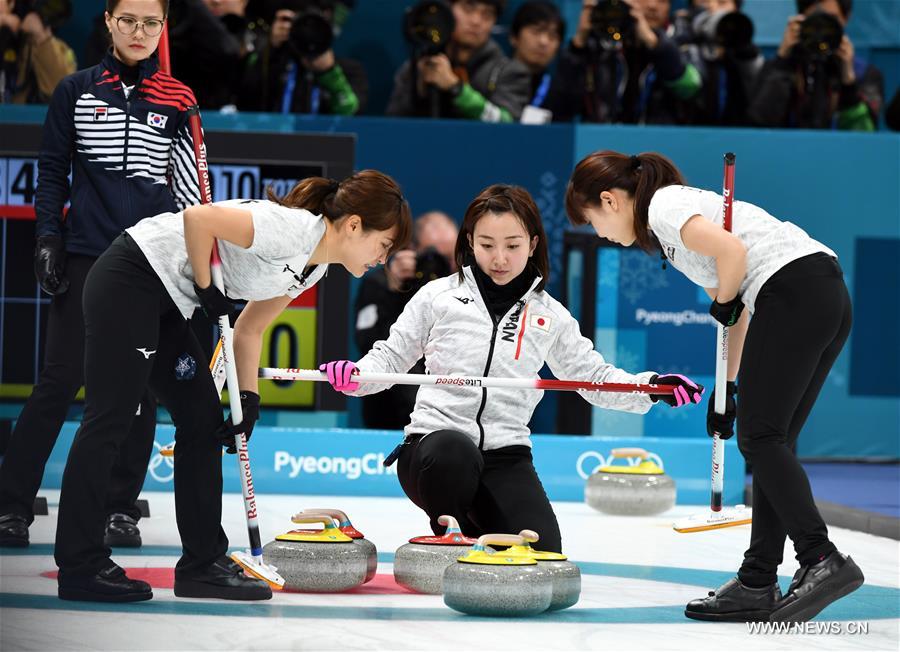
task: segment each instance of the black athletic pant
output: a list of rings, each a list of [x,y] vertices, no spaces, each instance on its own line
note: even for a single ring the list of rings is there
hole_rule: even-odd
[[[62,583],[67,576],[91,575],[109,566],[110,549],[103,545],[105,505],[115,458],[128,435],[137,402],[147,386],[171,414],[176,428],[174,483],[177,522],[184,552],[176,567],[176,574],[205,568],[226,552],[228,542],[221,525],[222,463],[221,446],[214,433],[223,420],[220,402],[200,344],[138,247],[124,234],[99,258],[87,278],[84,293],[85,337],[85,381],[86,395],[84,419],[71,448],[63,477],[55,553]],[[177,359],[186,353],[196,361],[196,372],[191,379],[179,380],[175,373]]]
[[[740,370],[737,406],[738,441],[740,450],[753,469],[753,516],[750,545],[739,573],[740,580],[751,586],[769,585],[775,581],[777,568],[782,561],[785,537],[790,536],[800,565],[811,564],[836,549],[828,538],[826,526],[815,505],[807,476],[796,456],[797,439],[829,372],[849,334],[852,318],[850,298],[838,262],[824,253],[804,257],[787,265],[770,278],[760,291],[744,345]]]
[[[0,469],[0,514],[15,514],[33,522],[33,503],[40,486],[46,465],[70,406],[84,379],[84,323],[82,311],[82,296],[86,277],[96,257],[70,254],[67,259],[66,274],[70,284],[67,292],[53,297],[50,304],[45,341],[44,363],[38,381],[18,418]],[[140,399],[140,415],[134,419],[129,436],[115,461],[106,509],[106,513],[125,513],[136,519],[141,518],[135,502],[142,488],[154,442],[156,419],[156,401],[148,391]],[[138,409],[137,399],[131,408],[133,414]]]
[[[433,532],[442,535],[446,529],[436,521],[442,515],[451,515],[457,519],[464,534],[473,537],[488,533],[516,534],[523,529],[535,530],[540,537],[534,548],[561,553],[561,535],[556,517],[533,465],[530,447],[519,445],[481,452],[468,436],[457,430],[440,430],[426,436],[414,435],[403,448],[398,461],[398,478],[407,496],[428,514]]]

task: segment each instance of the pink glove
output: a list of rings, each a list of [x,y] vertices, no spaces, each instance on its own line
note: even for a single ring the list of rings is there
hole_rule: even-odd
[[[347,360],[340,360],[324,363],[319,366],[319,370],[326,373],[329,382],[336,391],[345,392],[355,391],[359,387],[359,383],[351,381],[351,376],[358,373],[358,369],[354,362]]]
[[[690,404],[696,404],[700,402],[704,391],[704,387],[696,383],[686,376],[679,374],[668,374],[664,375],[655,375],[648,381],[652,384],[671,385],[675,385],[675,390],[673,394],[651,395],[651,399],[655,400],[660,400],[666,403],[671,407],[679,407]]]

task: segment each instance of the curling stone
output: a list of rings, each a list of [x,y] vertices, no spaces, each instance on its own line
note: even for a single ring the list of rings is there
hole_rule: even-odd
[[[354,544],[360,547],[366,554],[368,563],[365,583],[370,581],[375,577],[378,562],[376,545],[363,537],[365,536],[355,528],[346,513],[340,510],[332,509],[309,508],[300,514],[325,514],[338,521],[338,526],[341,532],[352,539]]]
[[[552,578],[552,599],[548,611],[555,611],[570,607],[577,603],[580,597],[581,587],[581,576],[580,569],[563,554],[551,552],[536,550],[529,545],[538,541],[538,536],[535,532],[528,530],[523,530],[519,533],[525,542],[523,545],[515,545],[504,551],[504,555],[519,555],[535,559],[540,567],[549,572]]]
[[[410,539],[408,543],[402,546],[396,551],[393,566],[395,579],[398,584],[420,593],[437,594],[442,593],[442,579],[445,568],[454,563],[457,558],[469,551],[470,547],[475,544],[477,540],[463,536],[456,518],[445,515],[438,518],[438,523],[447,527],[444,536],[423,536]]]
[[[453,609],[467,614],[491,616],[527,616],[542,613],[550,607],[553,596],[553,582],[550,572],[539,565],[535,559],[520,555],[510,555],[505,551],[490,551],[485,548],[490,544],[509,546],[522,546],[527,544],[522,536],[506,534],[490,534],[481,536],[467,554],[445,569],[443,579],[443,594],[445,604]]]
[[[617,459],[637,458],[642,461],[636,465],[610,465],[598,468],[588,479],[585,488],[585,499],[588,505],[597,510],[608,514],[645,516],[658,514],[671,508],[676,502],[676,488],[674,480],[652,461],[648,459],[649,455],[645,450],[638,448],[621,448],[612,450],[612,458]]]
[[[284,588],[298,591],[317,592],[340,592],[362,585],[365,580],[368,563],[365,552],[335,526],[332,517],[324,514],[299,514],[292,519],[296,523],[321,523],[324,527],[320,530],[295,530],[279,535],[262,549],[264,561],[276,567],[285,581]]]

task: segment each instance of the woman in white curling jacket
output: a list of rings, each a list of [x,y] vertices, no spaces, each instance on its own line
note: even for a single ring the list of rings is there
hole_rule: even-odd
[[[643,414],[659,399],[675,407],[701,401],[702,388],[680,374],[660,376],[650,371],[632,375],[606,362],[590,340],[581,335],[579,325],[565,307],[544,291],[549,271],[547,242],[537,207],[526,190],[508,185],[492,185],[480,193],[468,207],[455,249],[459,273],[429,283],[412,298],[384,341],[377,342],[356,364],[342,359],[322,365],[335,389],[356,397],[385,390],[386,384],[360,384],[351,380],[355,371],[405,373],[424,354],[428,374],[536,378],[545,361],[559,378],[600,382],[635,383],[657,382],[679,386],[676,394],[656,395],[580,392],[585,399],[597,406]],[[435,534],[444,532],[437,520],[443,513],[457,517],[464,533],[473,537],[491,531],[516,532],[526,528],[539,532],[541,549],[561,552],[561,538],[557,520],[532,463],[528,422],[543,392],[529,389],[425,386],[419,388],[416,404],[402,444],[395,452],[400,483],[411,500],[428,514]]]

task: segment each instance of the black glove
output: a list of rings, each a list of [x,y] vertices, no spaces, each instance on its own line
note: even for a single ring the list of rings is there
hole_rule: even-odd
[[[704,390],[703,386],[680,374],[669,374],[661,375],[655,374],[649,380],[649,384],[672,385],[680,388],[673,394],[651,394],[650,397],[653,402],[662,401],[672,407],[679,407],[689,404],[697,404],[701,402],[702,396]]]
[[[731,327],[736,324],[744,307],[740,293],[732,300],[725,303],[720,303],[716,300],[713,300],[710,306],[709,312],[719,323],[726,327]]]
[[[734,424],[736,417],[736,397],[737,389],[734,381],[728,381],[726,385],[726,406],[724,415],[718,414],[715,410],[715,389],[711,394],[708,402],[707,419],[707,433],[711,438],[717,432],[721,439],[726,440],[733,436],[734,432]]]
[[[208,318],[214,320],[221,316],[228,316],[234,311],[234,304],[212,283],[206,288],[201,288],[194,284],[194,291],[200,303],[201,308]]]
[[[217,437],[226,448],[226,452],[230,454],[236,453],[235,438],[237,434],[243,433],[248,443],[249,442],[254,426],[260,415],[260,396],[254,392],[246,391],[240,391],[240,398],[243,420],[235,427],[230,416],[219,428],[217,432]]]
[[[62,237],[57,235],[45,235],[37,237],[34,255],[34,271],[40,286],[47,294],[56,295],[65,293],[70,285],[65,273],[65,264],[66,256]]]

